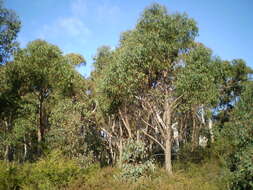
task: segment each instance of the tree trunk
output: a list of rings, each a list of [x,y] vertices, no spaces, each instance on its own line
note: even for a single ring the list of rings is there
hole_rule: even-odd
[[[136,140],[138,144],[140,141],[140,129],[138,127],[136,134]]]
[[[7,145],[6,148],[5,152],[5,156],[3,157],[5,157],[5,161],[9,161],[10,162],[14,160],[14,154],[13,149],[11,145]]]
[[[123,147],[123,132],[121,124],[120,125],[120,135],[118,148],[119,150],[119,167],[122,168],[122,163],[123,165],[122,161]]]
[[[119,112],[120,116],[122,121],[123,121],[123,123],[128,133],[128,136],[130,140],[132,137],[131,127],[130,126],[128,116],[126,110],[126,106],[124,110],[126,111],[122,112],[120,109]]]
[[[171,160],[172,162],[171,157],[171,138],[169,137],[168,136],[165,142],[165,166],[166,172],[170,175],[172,175],[172,164]]]
[[[37,154],[39,157],[42,153],[42,144],[44,137],[44,115],[43,110],[44,112],[43,108],[44,104],[43,106],[44,98],[42,92],[41,92],[39,100],[39,119],[37,133],[37,143],[38,141],[37,148]]]
[[[27,156],[27,146],[25,136],[24,139],[24,150],[23,161],[25,161]]]
[[[166,99],[164,106],[164,113],[163,118],[165,125],[165,145],[165,151],[164,149],[165,155],[165,168],[168,174],[171,175],[172,175],[172,161],[171,157],[172,143],[172,123],[171,119],[172,114],[171,105],[169,101],[169,97],[167,94]],[[169,92],[165,93],[168,94],[168,93]]]
[[[6,145],[5,153],[4,155],[4,159],[7,161],[13,161],[14,155],[14,151],[12,145],[8,145],[10,144]],[[7,120],[5,122],[6,127],[6,131],[9,133],[11,133],[12,129],[12,116],[11,114],[9,118],[7,118]]]
[[[212,126],[213,128],[213,123],[211,117],[208,122],[208,126],[210,134],[210,139],[212,144],[214,141],[214,136]]]
[[[43,107],[44,105],[43,106],[44,99],[42,93],[40,96],[39,102],[40,100],[39,109],[39,123],[37,137],[38,143],[42,143],[40,142],[43,141],[44,135],[44,111]]]
[[[196,140],[197,142],[196,135],[196,128],[195,119],[192,114],[192,136],[191,141],[192,145],[190,146],[192,146],[191,151],[193,151],[196,147],[196,143],[197,145]]]

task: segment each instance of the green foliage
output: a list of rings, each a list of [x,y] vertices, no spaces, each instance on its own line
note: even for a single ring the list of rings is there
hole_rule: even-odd
[[[61,189],[67,186],[72,180],[76,179],[77,176],[82,174],[84,169],[83,169],[73,160],[68,159],[63,156],[60,151],[53,151],[45,157],[34,163],[26,163],[22,165],[21,164],[4,162],[0,162],[0,189],[10,190],[15,189],[38,189],[42,190],[57,189]]]
[[[174,190],[172,189],[183,190],[187,189],[192,190],[214,190],[227,189],[226,184],[227,180],[221,179],[221,169],[218,163],[214,161],[210,161],[202,164],[193,164],[186,166],[180,163],[175,164],[174,172],[173,176],[168,176],[164,169],[158,168],[153,172],[150,178],[145,177],[141,178],[134,182],[130,180],[122,182],[121,180],[115,179],[114,175],[119,175],[120,171],[115,168],[108,167],[100,169],[93,169],[89,172],[79,179],[70,184],[67,189],[72,190],[80,189],[93,190],[107,190],[105,189],[116,190],[120,189],[125,190],[152,190],[156,189],[165,190]]]
[[[119,175],[120,171],[118,169],[109,167],[103,168],[99,168],[98,165],[93,165],[87,168],[80,169],[74,162],[65,158],[56,151],[49,156],[33,164],[28,164],[23,165],[12,163],[0,162],[0,189],[10,190],[15,189],[33,190],[36,189],[61,189],[74,190],[78,189],[93,190],[101,190],[106,189],[115,190],[120,189],[125,190],[148,189],[152,190],[157,189],[165,190],[170,189],[186,190],[184,189],[195,190],[210,190],[227,189],[223,178],[221,180],[221,169],[216,162],[210,162],[201,164],[193,164],[186,166],[179,163],[175,164],[174,175],[170,177],[167,174],[164,169],[158,168],[152,174],[151,178],[141,178],[133,184],[132,181],[124,181],[124,183],[120,180],[115,179],[114,175]],[[48,161],[50,165],[46,163]]]
[[[224,127],[218,131],[216,146],[216,150],[219,156],[225,160],[226,166],[231,172],[230,185],[230,189],[248,189],[252,188],[252,176],[253,162],[252,158],[253,142],[253,130],[252,123],[253,113],[252,109],[253,101],[253,86],[251,81],[245,87],[240,99],[235,106],[235,108],[231,114],[232,116],[230,122],[225,123]]]
[[[122,104],[133,103],[136,101],[135,97],[148,91],[158,83],[169,85],[173,82],[169,79],[174,79],[175,65],[179,64],[178,59],[180,54],[185,53],[193,44],[194,39],[198,31],[195,21],[182,14],[168,14],[165,7],[157,4],[153,4],[144,11],[136,26],[136,28],[123,34],[121,38],[120,45],[115,51],[109,65],[104,70],[104,74],[97,83],[98,91],[101,97],[100,105],[113,114]]]
[[[253,153],[253,144],[250,146],[246,148],[248,149],[242,150],[244,151],[235,154],[234,159],[233,161],[235,165],[233,169],[234,170],[232,174],[231,183],[231,189],[234,190],[243,190],[252,189],[253,187],[253,161],[252,157]]]
[[[4,1],[0,0],[0,65],[6,63],[9,57],[18,46],[18,44],[15,40],[20,29],[21,23],[15,12],[12,10],[7,9],[3,7],[3,2]]]
[[[74,102],[70,99],[65,99],[59,102],[52,110],[51,117],[50,116],[51,129],[48,133],[46,137],[46,142],[49,150],[54,149],[60,149],[67,156],[72,159],[76,159],[80,162],[85,166],[89,165],[95,161],[95,160],[99,160],[104,148],[99,132],[94,125],[93,120],[93,115],[89,109],[89,104],[86,102]]]
[[[30,174],[25,181],[24,186],[23,184],[24,189],[58,189],[59,187],[63,187],[65,186],[78,175],[80,174],[81,170],[79,166],[74,160],[70,160],[66,158],[64,158],[62,154],[58,151],[53,151],[53,152],[49,154],[49,155],[33,164],[31,169],[29,172]]]
[[[142,189],[221,189],[244,190],[253,188],[253,135],[253,84],[248,75],[253,72],[242,59],[224,61],[217,57],[213,57],[210,49],[195,41],[198,31],[196,22],[185,14],[170,14],[163,5],[153,4],[145,9],[134,28],[122,34],[118,47],[113,50],[106,46],[99,48],[94,59],[94,71],[89,79],[82,77],[74,68],[86,62],[83,56],[73,53],[64,55],[59,47],[42,40],[36,40],[29,43],[26,48],[19,49],[15,40],[20,27],[20,21],[13,11],[5,9],[1,0],[0,2],[0,159],[7,162],[0,161],[0,189]],[[154,161],[148,156],[160,151],[153,143],[152,138],[168,153],[170,149],[169,140],[173,144],[172,138],[178,138],[179,151],[172,155],[178,159],[173,166],[174,174],[169,177],[163,169],[155,169]],[[210,142],[206,148],[198,146],[199,135],[212,136],[212,120],[215,125],[214,145]],[[99,168],[111,162],[116,163],[117,155],[122,161],[122,168]],[[8,58],[14,53],[13,62],[8,62]],[[137,143],[132,139],[140,139]],[[141,129],[147,136],[140,133]]]
[[[3,105],[6,109],[0,109],[1,117],[3,120],[2,124],[6,123],[0,136],[3,140],[3,149],[13,149],[16,151],[10,153],[9,160],[15,159],[21,161],[36,159],[47,146],[44,142],[46,133],[49,131],[51,124],[49,122],[51,114],[55,106],[65,98],[80,98],[84,94],[83,89],[83,78],[78,74],[73,65],[78,64],[73,62],[83,62],[84,60],[82,56],[74,54],[63,56],[61,50],[56,46],[41,40],[36,40],[29,43],[26,48],[21,49],[15,53],[14,60],[15,61],[10,64],[5,65],[3,70],[5,75],[3,84],[4,90],[0,97],[1,101],[3,99]]]
[[[182,163],[196,163],[194,164],[200,163],[205,161],[205,159],[210,157],[210,149],[201,147],[201,146],[196,147],[193,151],[192,148],[191,144],[186,144],[182,147],[181,147],[177,155],[177,159]]]
[[[83,56],[82,56],[78,54],[71,53],[69,54],[68,54],[65,56],[69,64],[75,66],[85,65],[86,63],[86,61]]]
[[[0,189],[3,190],[10,190],[17,189],[21,186],[20,185],[24,179],[24,177],[22,173],[22,170],[17,163],[10,163],[2,161],[0,161]]]
[[[217,101],[218,93],[218,89],[215,83],[215,77],[212,71],[213,69],[212,67],[211,50],[208,49],[201,44],[196,44],[196,46],[191,50],[189,54],[185,55],[185,57],[182,61],[183,66],[179,71],[178,77],[177,84],[178,93],[184,95],[185,102],[183,106],[186,106],[187,104],[198,105],[205,105],[206,107],[210,107]]]
[[[122,169],[121,167],[120,179],[125,180],[135,181],[144,176],[145,177],[150,176],[155,169],[154,161],[153,160],[148,158],[147,149],[145,146],[145,144],[141,142],[137,142],[130,140],[125,145],[123,149],[122,162],[123,162]]]

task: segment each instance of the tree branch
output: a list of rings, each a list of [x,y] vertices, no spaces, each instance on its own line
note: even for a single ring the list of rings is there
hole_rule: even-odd
[[[165,152],[165,147],[155,138],[147,133],[143,130],[142,131],[143,133],[150,138],[155,142],[160,145],[160,146]]]

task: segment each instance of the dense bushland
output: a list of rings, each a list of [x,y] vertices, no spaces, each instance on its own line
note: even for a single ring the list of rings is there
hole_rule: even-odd
[[[247,190],[253,188],[253,119],[253,84],[251,78],[252,71],[242,59],[224,60],[213,55],[212,50],[196,40],[198,29],[196,22],[185,14],[169,14],[166,8],[158,4],[153,4],[145,9],[133,29],[122,33],[119,44],[115,49],[105,46],[99,48],[94,59],[94,69],[89,77],[85,78],[75,70],[77,66],[85,65],[84,56],[74,53],[64,54],[60,48],[43,40],[35,40],[27,44],[26,48],[19,48],[16,37],[20,28],[20,21],[13,11],[4,8],[0,2],[0,165],[0,189],[162,189],[207,189],[218,189]]]

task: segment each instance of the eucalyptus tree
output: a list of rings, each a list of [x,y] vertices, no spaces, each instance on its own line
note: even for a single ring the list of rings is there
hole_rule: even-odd
[[[177,123],[174,119],[175,110],[180,100],[183,96],[176,93],[175,80],[176,82],[178,67],[183,54],[187,53],[194,45],[194,39],[198,32],[196,24],[194,20],[190,19],[184,14],[168,14],[166,8],[157,4],[154,4],[145,10],[134,29],[123,34],[120,42],[120,46],[116,49],[115,56],[110,65],[105,71],[104,77],[101,83],[102,89],[111,107],[120,111],[125,108],[126,105],[130,105],[136,102],[141,102],[142,106],[147,110],[156,124],[154,126],[147,121],[143,122],[148,126],[159,132],[161,139],[157,140],[143,130],[144,133],[151,138],[161,146],[165,153],[165,167],[168,173],[172,175],[171,156],[172,134],[172,127]],[[121,111],[122,115],[127,115],[128,106],[125,113]]]
[[[18,45],[16,41],[15,40],[20,29],[21,23],[15,12],[11,10],[4,8],[3,2],[4,1],[0,0],[0,64],[4,64],[13,52],[16,49]]]
[[[214,117],[217,122],[217,125],[222,126],[227,122],[230,120],[230,114],[232,111],[236,102],[238,101],[243,90],[245,82],[246,84],[250,79],[250,74],[252,74],[252,69],[247,66],[244,60],[240,59],[235,59],[231,61],[227,61],[217,60],[214,64],[215,67],[216,83],[219,84],[218,88],[220,93],[219,94],[219,100],[215,110],[216,112],[215,117]]]
[[[35,146],[38,146],[38,151],[41,152],[40,146],[42,145],[45,139],[45,133],[50,129],[49,118],[52,106],[54,105],[56,100],[63,96],[73,96],[73,93],[75,85],[73,79],[76,74],[74,67],[77,61],[84,62],[84,59],[78,55],[64,56],[58,47],[41,40],[36,40],[28,44],[26,48],[20,50],[15,54],[13,63],[8,64],[6,74],[7,84],[17,95],[25,104],[30,106],[28,115],[34,116],[27,120],[24,116],[22,122],[16,125],[18,129],[27,124],[34,127],[32,129],[37,131],[37,143],[33,142]]]
[[[202,44],[196,42],[196,46],[190,50],[188,54],[184,56],[183,64],[178,74],[176,85],[178,93],[183,95],[183,104],[179,105],[180,109],[181,115],[189,112],[191,116],[191,121],[185,121],[191,124],[191,132],[192,150],[199,145],[199,141],[201,129],[207,129],[210,133],[205,137],[210,137],[209,141],[213,141],[213,130],[210,124],[211,116],[211,109],[217,104],[218,100],[219,91],[218,90],[218,85],[215,81],[214,63],[216,60],[216,58],[212,58],[212,54],[211,50],[207,48]],[[182,133],[184,133],[186,129],[179,131]],[[180,130],[184,128],[184,126],[180,126]],[[185,135],[180,135],[181,137]]]
[[[118,162],[121,167],[122,154],[123,148],[123,134],[122,125],[119,119],[117,112],[117,108],[113,106],[113,102],[112,99],[108,98],[103,91],[104,80],[106,73],[107,75],[107,70],[110,66],[114,57],[115,52],[111,48],[107,46],[103,46],[98,48],[96,56],[94,58],[94,63],[95,69],[91,75],[91,85],[92,83],[91,92],[96,103],[96,117],[97,125],[101,130],[108,148],[109,158],[108,162],[114,165],[117,161],[117,157],[119,157]]]
[[[225,162],[226,166],[231,173],[230,182],[230,189],[252,189],[253,185],[252,186],[253,162],[252,158],[253,150],[253,129],[252,125],[253,111],[252,107],[253,103],[253,85],[252,81],[248,81],[243,84],[241,94],[237,101],[234,103],[233,108],[230,113],[229,121],[223,123],[222,127],[217,135],[216,150],[219,154],[219,156],[222,156]]]
[[[18,43],[15,40],[20,29],[21,24],[19,19],[14,11],[4,8],[4,4],[2,0],[0,0],[0,125],[2,130],[3,128],[3,132],[6,128],[9,128],[10,121],[14,114],[9,114],[15,110],[16,110],[17,106],[14,106],[14,102],[15,102],[19,101],[18,100],[15,94],[10,93],[8,86],[6,84],[5,74],[6,70],[6,66],[5,64],[8,60],[14,51],[18,47]],[[10,155],[7,146],[6,148],[7,148],[5,152],[6,158]],[[0,139],[4,136],[1,129]],[[5,148],[1,148],[1,150],[4,150]],[[9,156],[9,158],[11,157],[13,156]]]

